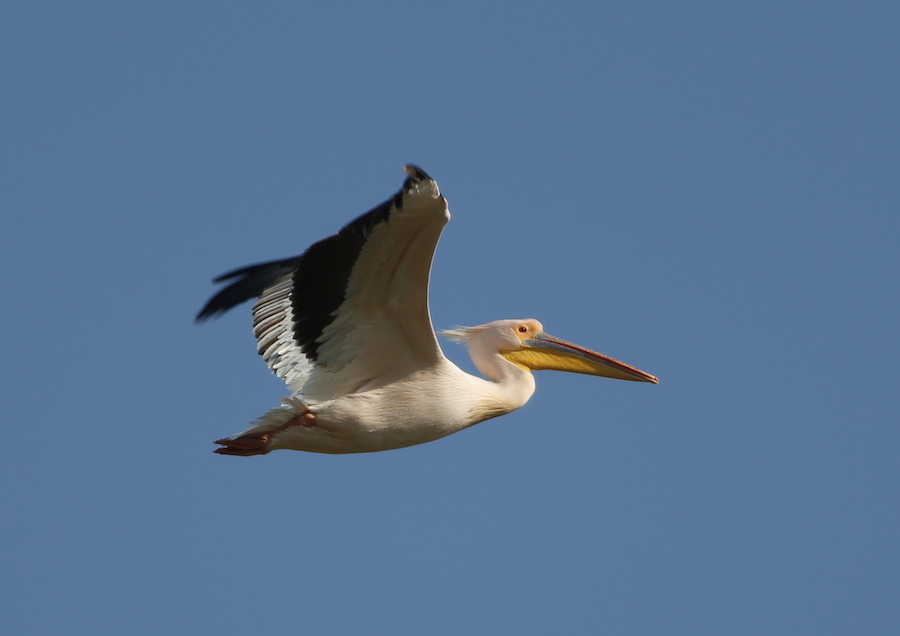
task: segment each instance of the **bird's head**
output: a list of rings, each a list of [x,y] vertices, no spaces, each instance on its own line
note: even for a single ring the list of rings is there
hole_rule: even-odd
[[[453,340],[467,343],[475,360],[475,352],[497,352],[505,359],[530,371],[543,370],[555,370],[587,374],[625,380],[659,383],[658,378],[611,357],[568,342],[545,333],[540,322],[533,319],[519,320],[500,320],[476,327],[460,327],[442,332]]]

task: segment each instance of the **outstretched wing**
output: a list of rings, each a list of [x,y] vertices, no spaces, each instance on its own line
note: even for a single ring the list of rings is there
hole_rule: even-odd
[[[345,226],[336,234],[314,244],[299,257],[251,266],[223,275],[217,281],[235,280],[212,298],[197,316],[200,321],[217,315],[253,297],[259,297],[253,308],[254,332],[258,339],[258,350],[272,370],[308,400],[324,400],[381,386],[444,359],[432,327],[428,305],[428,286],[431,264],[439,237],[450,216],[446,200],[441,196],[437,183],[415,165],[405,167],[408,177],[398,194]]]

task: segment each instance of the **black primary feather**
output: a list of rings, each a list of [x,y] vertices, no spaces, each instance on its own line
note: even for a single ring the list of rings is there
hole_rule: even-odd
[[[315,361],[318,346],[317,339],[332,321],[336,312],[345,299],[346,288],[354,265],[363,246],[373,230],[379,223],[387,223],[392,213],[403,208],[403,194],[410,190],[415,183],[431,178],[417,166],[409,164],[406,168],[408,176],[401,190],[389,199],[345,225],[339,232],[312,245],[301,256],[253,265],[232,271],[216,278],[215,283],[236,279],[212,297],[198,314],[195,321],[200,322],[215,317],[248,300],[258,297],[269,287],[284,276],[293,273],[291,296],[294,321],[294,339],[307,355]]]

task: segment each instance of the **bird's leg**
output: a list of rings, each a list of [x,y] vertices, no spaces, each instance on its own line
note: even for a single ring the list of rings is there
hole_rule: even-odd
[[[234,438],[224,438],[213,442],[223,446],[213,451],[219,454],[247,456],[265,454],[274,449],[269,447],[271,439],[277,434],[293,426],[316,427],[316,415],[308,411],[302,414],[298,414],[280,426],[265,431],[249,432]]]

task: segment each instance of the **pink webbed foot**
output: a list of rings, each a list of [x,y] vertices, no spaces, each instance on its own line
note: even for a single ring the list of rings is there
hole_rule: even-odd
[[[261,432],[249,432],[234,438],[224,438],[213,442],[222,446],[214,450],[215,453],[227,455],[248,456],[265,454],[271,451],[271,440],[279,433],[293,426],[310,427],[316,426],[315,414],[307,412],[303,414],[295,416],[279,427]]]

